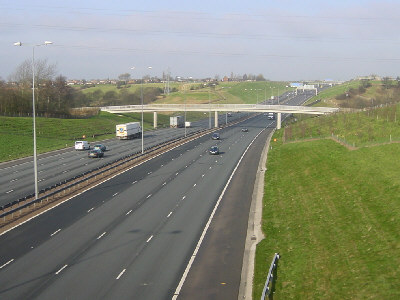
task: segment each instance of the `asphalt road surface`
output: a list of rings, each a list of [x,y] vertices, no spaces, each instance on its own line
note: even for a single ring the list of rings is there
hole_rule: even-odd
[[[174,292],[206,222],[219,196],[238,160],[253,138],[271,123],[264,115],[247,120],[244,125],[250,132],[241,132],[241,125],[220,130],[221,140],[215,141],[206,136],[175,149],[116,177],[1,236],[0,241],[0,298],[8,299],[170,299]],[[221,155],[208,155],[208,148],[216,144],[220,145]]]

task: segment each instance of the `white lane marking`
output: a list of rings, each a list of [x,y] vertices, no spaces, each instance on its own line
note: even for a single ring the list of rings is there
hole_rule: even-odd
[[[210,165],[209,169],[213,168],[211,167]]]
[[[61,231],[61,229],[59,229],[57,230],[50,235],[51,236],[53,236],[57,234],[57,233]]]
[[[152,174],[152,172],[148,172],[148,175]]]
[[[163,165],[162,163],[161,167],[165,166]]]
[[[174,175],[178,175],[180,173],[178,172]]]
[[[125,273],[126,269],[123,269],[116,278],[116,280],[119,280],[121,276]]]
[[[10,183],[14,182],[18,180],[18,178],[11,180]]]
[[[138,181],[134,181],[134,182],[131,183],[133,184],[138,183],[136,182]]]
[[[153,237],[153,235],[152,235],[147,239],[146,243],[150,242]]]
[[[117,191],[116,193],[112,195],[112,197],[116,196],[118,193]]]
[[[97,240],[101,239],[106,233],[107,232],[103,232],[100,236],[97,237]]]
[[[64,173],[69,172],[67,171],[69,170],[65,170],[65,171],[62,172]]]
[[[164,181],[163,186],[166,185],[166,181],[165,183]]]
[[[172,210],[167,216],[168,219],[171,215],[172,213]]]
[[[197,184],[196,183],[192,186],[195,187]]]
[[[61,268],[55,273],[57,275],[68,266],[67,264],[65,265]]]
[[[178,297],[185,281],[188,274],[200,248],[203,240],[214,216],[223,197],[228,187],[240,164],[248,150],[256,139],[265,129],[264,128],[257,134],[245,150],[234,169],[217,201],[209,218],[204,228],[200,238],[192,255],[181,279],[173,295],[172,300],[176,300]]]
[[[202,174],[202,177],[206,176],[204,175],[206,174]]]
[[[183,200],[187,197],[185,196],[183,196],[182,199]]]
[[[87,211],[88,213],[92,211],[93,209],[94,211],[94,207],[93,207]]]
[[[151,197],[152,195],[153,194],[149,194],[147,197],[147,199]]]
[[[1,270],[3,268],[14,261],[14,259],[9,260],[7,263],[6,263],[1,266],[0,267]]]
[[[189,167],[187,166],[186,164],[185,168]]]
[[[11,190],[7,191],[6,194],[8,194],[14,191],[12,188]]]
[[[132,211],[133,210],[129,210],[126,214],[127,215],[129,215]]]

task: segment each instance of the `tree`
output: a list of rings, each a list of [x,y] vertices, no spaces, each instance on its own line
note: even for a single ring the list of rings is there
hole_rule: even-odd
[[[384,77],[382,81],[383,85],[386,89],[389,89],[391,87],[392,83],[391,79],[388,77]]]
[[[130,80],[131,76],[129,73],[124,73],[118,76],[118,78],[119,80],[124,82],[125,86],[129,80]]]
[[[256,76],[256,81],[265,81],[265,79],[262,74],[260,74]]]
[[[46,59],[43,60],[38,58],[35,62],[35,81],[38,85],[43,81],[48,80],[52,80],[56,73],[56,64],[49,64]],[[16,70],[11,76],[12,81],[18,82],[24,86],[30,86],[32,82],[32,61],[28,59],[22,63],[18,66]]]

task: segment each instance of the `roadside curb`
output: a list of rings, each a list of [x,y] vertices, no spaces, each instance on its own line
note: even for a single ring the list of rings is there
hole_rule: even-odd
[[[264,239],[265,237],[262,231],[262,206],[264,191],[264,180],[266,168],[266,164],[271,138],[275,131],[275,128],[269,135],[261,155],[259,164],[256,176],[249,215],[248,226],[243,261],[240,286],[239,289],[238,299],[252,299],[253,284],[255,257],[256,247],[258,243]]]

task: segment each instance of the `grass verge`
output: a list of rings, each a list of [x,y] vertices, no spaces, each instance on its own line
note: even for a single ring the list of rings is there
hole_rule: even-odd
[[[255,299],[259,299],[264,285],[270,262],[276,251],[282,255],[278,265],[274,299],[398,299],[400,295],[399,287],[400,243],[400,180],[399,175],[400,163],[398,156],[400,144],[393,144],[351,151],[330,140],[282,144],[282,130],[276,133],[277,142],[273,142],[268,158],[263,207],[263,222],[262,227],[266,237],[257,247],[253,295]]]

